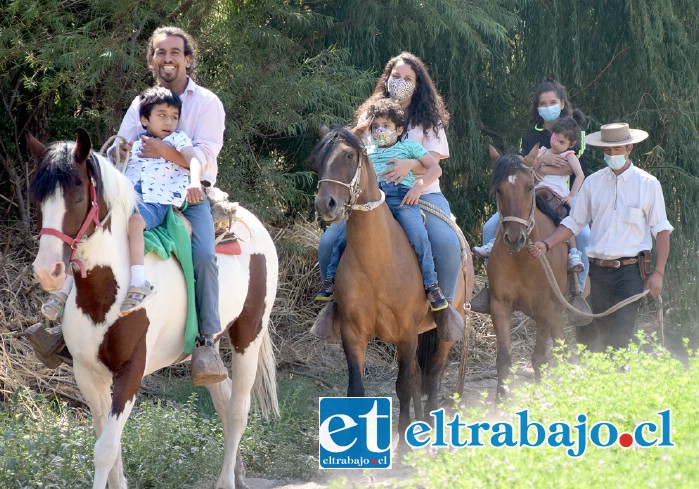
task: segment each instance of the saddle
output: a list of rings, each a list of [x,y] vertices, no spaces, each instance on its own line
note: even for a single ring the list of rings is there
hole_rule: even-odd
[[[563,203],[562,198],[550,189],[546,187],[540,187],[535,190],[537,201],[545,205],[550,210],[552,214],[556,216],[561,220],[569,214],[570,206]]]
[[[250,229],[241,217],[237,216],[238,202],[229,202],[227,193],[213,186],[206,186],[205,192],[210,203],[214,228],[214,232],[216,247],[216,252],[220,254],[239,255],[242,253],[240,242],[247,241],[251,235]],[[192,232],[192,227],[190,222],[178,208],[173,207],[174,214],[184,223],[191,240]],[[238,236],[233,229],[233,225],[238,222],[241,223],[248,232],[248,238],[243,239]]]

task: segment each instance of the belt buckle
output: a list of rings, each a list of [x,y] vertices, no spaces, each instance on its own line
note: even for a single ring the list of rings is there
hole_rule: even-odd
[[[609,262],[613,264],[612,267],[618,269],[621,267],[621,260],[609,260]]]

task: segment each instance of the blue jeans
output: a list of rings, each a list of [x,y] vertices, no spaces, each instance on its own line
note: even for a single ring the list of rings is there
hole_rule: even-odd
[[[453,302],[459,274],[461,270],[461,255],[459,239],[453,229],[439,217],[427,212],[425,226],[431,246],[434,264],[441,289],[449,302]],[[339,223],[334,223],[329,226],[319,240],[318,254],[319,266],[322,280],[335,276],[337,264],[346,244],[346,221]],[[443,211],[446,215],[451,216],[451,211],[448,202],[442,193],[430,193],[421,195],[421,199],[426,201]],[[333,258],[333,254],[337,254],[337,259]]]
[[[195,295],[200,334],[215,334],[221,330],[219,314],[219,291],[218,270],[215,253],[214,229],[209,200],[205,200],[198,204],[190,205],[182,212],[192,225],[192,248],[195,285]]]
[[[137,204],[137,210],[145,222],[145,230],[150,230],[162,224],[164,221],[170,206],[171,205],[158,203],[144,202],[140,199]],[[142,189],[140,181],[134,185],[134,189],[142,199]]]
[[[578,273],[578,277],[581,289],[584,288],[589,271],[589,260],[586,253],[586,249],[589,245],[590,237],[590,230],[589,226],[584,226],[576,237],[577,245],[578,250],[581,252],[581,260],[584,266],[583,272]],[[482,240],[484,244],[495,238],[498,224],[499,224],[499,213],[494,213],[483,226]]]

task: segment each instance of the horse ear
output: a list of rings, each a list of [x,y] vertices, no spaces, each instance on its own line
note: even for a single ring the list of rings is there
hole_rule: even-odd
[[[330,131],[330,129],[328,125],[324,123],[321,123],[319,127],[319,136],[322,138],[326,136]]]
[[[360,123],[350,130],[356,136],[360,138],[362,138],[366,131],[370,129],[371,124],[372,120],[368,119]]]
[[[27,133],[27,142],[28,148],[33,156],[39,161],[45,156],[46,152],[46,147],[37,139],[30,133]]]
[[[491,161],[491,162],[495,163],[496,162],[499,157],[500,159],[501,154],[493,145],[489,144],[489,154]]]
[[[523,157],[525,164],[529,166],[529,167],[533,167],[534,164],[539,152],[540,144],[538,143],[537,142],[527,155]]]
[[[87,160],[92,146],[90,138],[87,132],[84,129],[80,128],[77,131],[76,150],[76,154],[75,156],[76,162],[81,163]]]

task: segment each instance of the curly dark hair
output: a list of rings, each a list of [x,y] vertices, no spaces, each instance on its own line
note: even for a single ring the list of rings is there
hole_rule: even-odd
[[[427,68],[420,58],[409,52],[403,52],[389,60],[377,82],[374,92],[357,110],[355,114],[355,120],[358,121],[364,117],[370,106],[380,99],[390,98],[387,86],[391,73],[399,60],[411,66],[416,75],[416,88],[409,105],[406,110],[406,127],[422,126],[425,134],[431,129],[437,134],[441,127],[447,128],[450,119],[450,115],[441,96],[436,88]]]
[[[189,67],[187,67],[187,75],[192,78],[195,78],[197,65],[197,59],[198,51],[196,43],[190,35],[182,29],[174,26],[160,26],[154,30],[148,42],[147,55],[147,63],[155,79],[157,80],[157,76],[151,65],[151,60],[154,54],[153,43],[156,37],[163,35],[168,36],[177,36],[183,39],[184,45],[184,52],[185,56],[190,56],[191,61]]]
[[[405,127],[405,112],[398,102],[389,98],[387,99],[381,99],[376,101],[369,106],[366,114],[369,120],[372,120],[378,117],[383,117],[393,122],[397,128]]]
[[[560,117],[571,116],[573,115],[573,108],[568,96],[566,89],[563,85],[558,82],[551,76],[547,76],[539,85],[533,95],[529,112],[529,120],[531,124],[541,125],[545,122],[538,112],[539,100],[540,95],[547,92],[554,92],[564,105]]]

